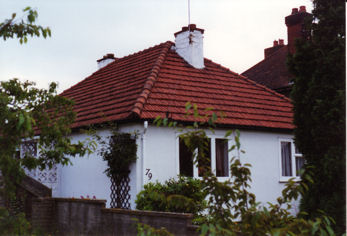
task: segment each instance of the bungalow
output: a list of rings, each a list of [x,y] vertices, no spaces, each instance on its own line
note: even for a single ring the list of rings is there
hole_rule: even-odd
[[[111,122],[117,122],[120,132],[137,132],[137,161],[131,166],[130,179],[130,206],[134,209],[136,196],[146,183],[166,180],[181,174],[199,177],[199,171],[187,157],[185,144],[179,140],[179,131],[166,127],[158,127],[152,124],[156,116],[167,117],[178,122],[191,122],[194,118],[185,116],[185,105],[188,101],[195,104],[202,110],[208,107],[213,107],[215,111],[224,112],[224,118],[217,120],[218,127],[214,133],[208,132],[210,148],[211,167],[221,181],[230,175],[228,163],[231,154],[226,151],[233,141],[224,142],[224,133],[230,129],[239,129],[242,148],[246,153],[241,156],[242,161],[252,163],[252,190],[260,202],[273,202],[280,195],[284,185],[288,178],[297,176],[297,171],[302,164],[302,158],[295,148],[293,142],[292,104],[288,98],[272,90],[203,57],[203,30],[192,24],[175,33],[175,42],[168,41],[136,53],[120,58],[115,58],[111,53],[98,60],[100,69],[72,87],[64,91],[61,95],[74,100],[77,118],[73,126],[74,130],[84,127]],[[110,207],[111,182],[104,172],[108,165],[96,152],[87,157],[71,159],[73,166],[56,166],[50,171],[34,171],[30,175],[53,189],[53,197],[93,197],[106,199]],[[101,127],[97,132],[104,139],[110,136],[110,129]],[[73,140],[84,140],[87,136],[76,131],[72,134]],[[35,144],[29,142],[22,147],[36,151]]]

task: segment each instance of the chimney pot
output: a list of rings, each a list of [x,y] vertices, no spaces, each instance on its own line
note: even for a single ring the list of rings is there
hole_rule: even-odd
[[[298,8],[293,8],[292,11],[291,15],[292,14],[293,15],[298,13]]]
[[[279,39],[279,45],[282,45],[280,46],[284,45],[284,40],[283,39]]]
[[[195,30],[196,28],[196,24],[190,24],[189,27],[190,30]]]
[[[113,53],[109,53],[105,56],[104,57],[104,58],[115,59],[114,54]]]
[[[275,40],[273,42],[273,47],[278,46],[278,42],[279,41]]]
[[[300,6],[299,12],[301,13],[302,12],[306,12],[306,7],[304,6]]]

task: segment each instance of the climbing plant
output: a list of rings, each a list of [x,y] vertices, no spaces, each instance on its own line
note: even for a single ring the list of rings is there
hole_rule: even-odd
[[[103,144],[100,153],[100,154],[106,162],[107,160],[108,168],[104,171],[111,180],[111,208],[123,208],[130,209],[130,202],[129,204],[130,197],[130,190],[129,181],[130,165],[137,160],[137,151],[136,136],[129,133],[120,133],[114,130],[109,138],[108,143],[104,141],[101,143]]]

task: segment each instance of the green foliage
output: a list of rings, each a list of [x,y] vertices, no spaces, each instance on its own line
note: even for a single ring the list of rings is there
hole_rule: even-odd
[[[10,19],[6,19],[5,21],[0,23],[0,36],[5,40],[9,38],[13,38],[16,36],[21,44],[26,42],[27,44],[28,36],[35,37],[33,36],[40,37],[41,34],[45,39],[47,36],[51,37],[51,31],[49,27],[45,28],[39,25],[34,24],[38,16],[38,12],[30,7],[26,7],[23,11],[24,15],[21,20],[16,18],[17,14],[13,13]]]
[[[72,143],[70,137],[68,136],[71,132],[70,125],[74,122],[75,114],[72,109],[74,105],[72,101],[57,95],[55,83],[51,83],[48,90],[35,88],[35,83],[27,81],[23,83],[16,79],[5,82],[0,82],[0,168],[5,186],[4,192],[11,197],[13,197],[16,183],[19,183],[24,173],[23,168],[32,169],[38,168],[42,169],[46,168],[50,168],[55,164],[59,164],[66,165],[70,163],[69,157],[82,156],[95,150],[95,142],[87,140],[83,142]],[[15,158],[17,150],[20,150],[20,145],[23,140],[35,140],[38,144],[39,151],[37,156],[32,156],[27,152],[23,158]]]
[[[31,227],[29,223],[26,219],[24,213],[21,213],[17,215],[10,215],[6,208],[0,207],[0,235],[29,235],[30,231],[31,231]]]
[[[163,227],[159,229],[157,229],[146,224],[141,223],[137,223],[137,235],[140,236],[173,236],[173,234],[172,234]]]
[[[312,33],[310,39],[297,42],[296,53],[289,58],[289,66],[291,73],[295,76],[293,90],[291,94],[294,106],[295,142],[300,151],[304,155],[306,162],[306,167],[311,166],[311,176],[314,182],[305,182],[309,189],[302,198],[301,210],[308,212],[307,218],[314,219],[320,214],[318,210],[322,210],[335,219],[336,223],[336,229],[339,234],[346,230],[346,160],[345,155],[346,151],[345,94],[345,5],[345,1],[339,0],[328,1],[324,0],[314,0],[313,21],[308,23],[307,31]]]
[[[192,213],[196,215],[202,211],[205,207],[205,201],[206,193],[201,189],[203,188],[202,183],[200,180],[187,177],[179,176],[178,179],[170,179],[163,184],[158,182],[154,183],[149,183],[144,185],[144,189],[137,195],[136,204],[136,208],[139,210],[163,211],[166,212],[179,212]]]
[[[56,89],[57,83],[51,83],[48,90],[35,88],[35,84],[29,81],[21,82],[17,79],[12,80],[0,82],[0,168],[1,178],[3,186],[0,190],[0,197],[10,201],[15,200],[15,196],[16,188],[20,182],[24,174],[24,168],[31,170],[37,168],[43,169],[47,168],[51,168],[56,164],[66,165],[70,163],[69,157],[82,156],[95,150],[97,144],[92,140],[79,141],[73,144],[70,137],[71,131],[70,126],[74,122],[76,114],[73,111],[73,101],[57,95]],[[28,7],[23,10],[25,15],[18,24],[15,13],[8,19],[0,23],[0,36],[5,40],[16,36],[21,44],[27,42],[28,36],[35,37],[40,37],[41,33],[44,38],[51,35],[50,29],[34,24],[38,16],[37,11]],[[31,231],[29,222],[25,218],[24,213],[16,214],[6,209],[0,208],[0,234],[9,235],[28,235]],[[20,159],[18,155],[22,141],[33,141],[37,143],[38,153],[36,157],[31,153],[26,153]]]
[[[130,170],[130,165],[137,160],[137,147],[136,140],[131,134],[127,133],[119,133],[114,129],[108,143],[101,141],[102,147],[100,153],[104,160],[108,162],[108,167],[105,171],[108,177],[112,178],[121,179],[129,176]]]

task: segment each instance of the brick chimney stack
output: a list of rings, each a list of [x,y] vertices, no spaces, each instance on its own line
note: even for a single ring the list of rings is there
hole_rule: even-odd
[[[309,16],[311,16],[311,14],[306,12],[306,7],[304,6],[300,6],[300,8],[293,8],[292,11],[291,15],[285,17],[285,24],[287,25],[288,45],[288,51],[291,55],[295,53],[295,39],[301,38],[305,37],[304,26],[304,19]]]

